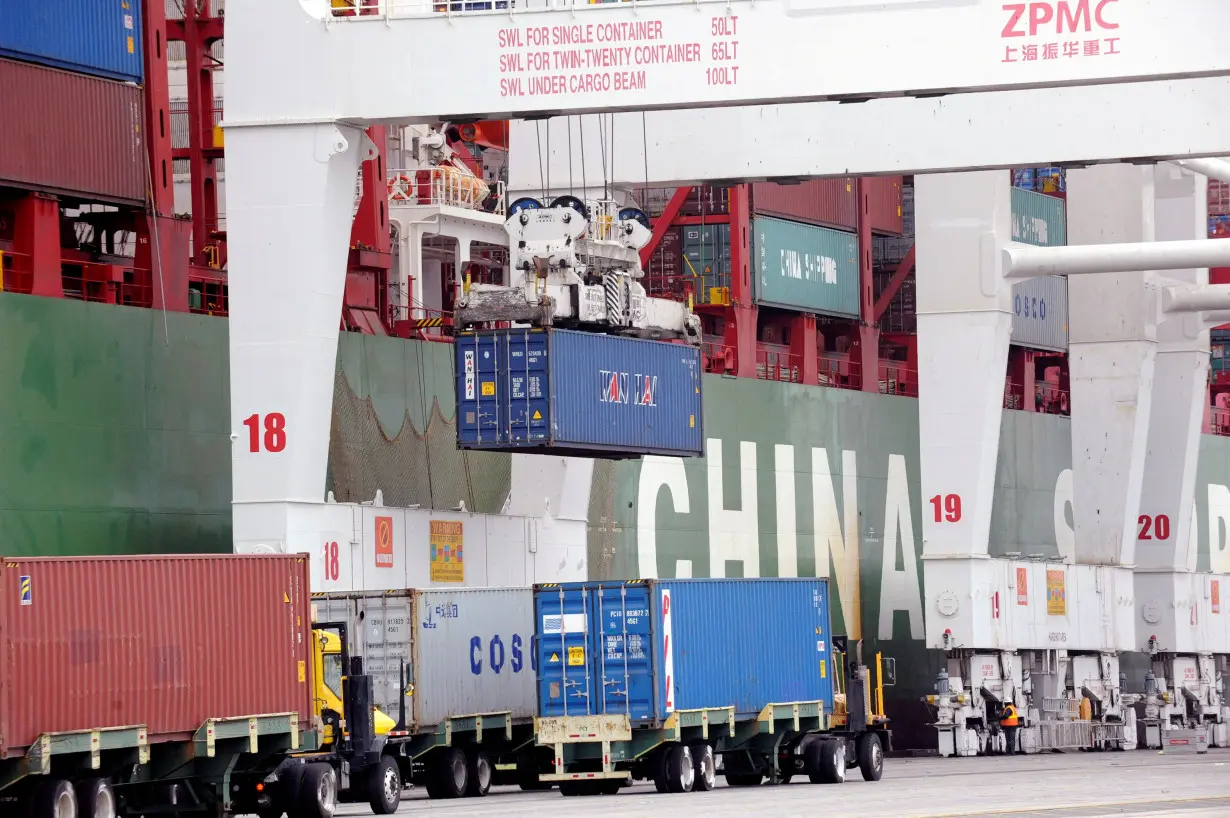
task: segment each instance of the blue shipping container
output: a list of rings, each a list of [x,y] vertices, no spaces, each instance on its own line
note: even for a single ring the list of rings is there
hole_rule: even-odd
[[[79,73],[138,83],[143,82],[142,0],[4,0],[0,5],[0,56],[47,65]]]
[[[821,700],[830,714],[833,706],[833,668],[828,586],[825,579],[723,579],[608,581],[535,586],[536,646],[539,670],[538,713],[542,717],[628,714],[635,725],[660,722],[675,710],[734,707],[737,720],[755,718],[767,704]]]
[[[702,367],[699,349],[688,345],[558,329],[515,329],[462,333],[455,342],[458,447],[617,459],[653,453],[671,456],[702,456],[704,446],[701,394]]]

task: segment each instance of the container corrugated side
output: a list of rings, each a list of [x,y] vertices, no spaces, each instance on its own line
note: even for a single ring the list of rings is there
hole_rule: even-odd
[[[414,669],[415,720],[419,729],[434,727],[450,716],[484,713],[510,712],[515,719],[531,720],[536,712],[536,664],[532,652],[534,591],[529,587],[415,591],[415,632],[417,636]]]
[[[310,637],[309,565],[307,555],[249,556],[222,555],[76,558],[6,558],[0,566],[0,648],[4,667],[0,673],[0,757],[19,755],[42,734],[145,724],[151,743],[191,737],[208,719],[295,712],[302,731],[310,728],[313,709]]]
[[[142,0],[37,0],[33,2],[9,1],[0,3],[0,55],[43,64],[80,73],[138,83],[143,81]],[[10,115],[16,109],[1,109]]]
[[[839,177],[804,181],[798,184],[755,183],[751,185],[751,209],[752,213],[853,230],[857,227],[858,205],[854,177]]]
[[[1025,347],[1062,352],[1068,348],[1068,290],[1066,276],[1048,276],[1015,283],[1012,288],[1013,302],[1012,343]],[[1014,187],[1011,191],[1013,241],[1036,246],[1064,246],[1066,242],[1066,202],[1058,198]]]
[[[535,592],[540,677],[539,712],[542,716],[602,714],[627,714],[634,723],[662,721],[673,711],[709,707],[734,707],[738,718],[754,718],[767,704],[818,700],[833,708],[832,651],[828,588],[824,579],[713,579],[709,580],[613,581],[537,586]]]
[[[756,304],[847,317],[857,317],[860,309],[857,237],[853,234],[816,226],[772,218],[756,217],[753,221],[752,249],[755,266],[753,289]]]
[[[576,331],[515,329],[460,334],[455,344],[457,360],[458,444],[461,448],[532,451],[594,457],[626,457],[652,453],[676,456],[700,456],[703,452],[700,350],[687,345]]]
[[[1054,351],[1065,351],[1068,347],[1068,282],[1065,276],[1046,276],[1015,283],[1012,289],[1013,311],[1011,343],[1030,348]]]
[[[0,183],[127,204],[141,204],[146,198],[147,167],[141,131],[142,89],[137,86],[0,58],[0,113],[4,113],[4,133],[0,141]]]
[[[868,216],[871,230],[877,233],[897,236],[903,234],[902,188],[903,176],[879,176],[867,178],[865,184],[868,195]]]

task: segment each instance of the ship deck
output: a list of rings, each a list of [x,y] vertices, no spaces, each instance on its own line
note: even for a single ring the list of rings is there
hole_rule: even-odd
[[[1016,818],[1096,818],[1103,816],[1181,816],[1185,818],[1210,818],[1230,815],[1230,750],[1212,750],[1206,755],[1161,755],[1151,751],[1116,753],[1076,753],[1004,758],[940,759],[886,759],[884,778],[876,784],[865,783],[856,770],[843,786],[819,786],[797,781],[786,786],[728,789],[720,775],[715,792],[660,796],[650,784],[639,783],[615,796],[562,799],[558,792],[527,793],[515,788],[493,788],[487,798],[430,803],[421,789],[407,791],[398,815],[412,815],[430,809],[432,814],[526,816],[564,809],[570,815],[605,816],[658,816],[666,809],[682,809],[708,817],[787,816],[815,814],[821,808],[826,816],[856,816],[860,818],[954,818],[958,816],[1012,816]],[[369,815],[369,808],[365,805],[339,805],[337,816]]]

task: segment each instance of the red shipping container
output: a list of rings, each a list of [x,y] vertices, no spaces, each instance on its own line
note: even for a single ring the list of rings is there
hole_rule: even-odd
[[[141,129],[142,90],[139,86],[0,58],[0,119],[3,123],[3,134],[0,138],[0,183],[115,203],[140,204],[146,200],[147,163]]]
[[[751,185],[751,209],[753,213],[848,230],[856,230],[858,211],[854,177],[842,177],[811,180],[792,185],[782,185],[774,183],[755,183]]]
[[[880,176],[866,178],[870,224],[872,232],[890,235],[901,235],[903,231],[902,220],[902,184],[903,180],[901,176]]]
[[[184,556],[77,558],[8,558],[0,570],[0,758],[19,756],[44,733],[111,727],[145,725],[150,742],[189,738],[209,719],[297,712],[301,731],[311,728],[313,701],[310,643],[311,614],[308,556]]]

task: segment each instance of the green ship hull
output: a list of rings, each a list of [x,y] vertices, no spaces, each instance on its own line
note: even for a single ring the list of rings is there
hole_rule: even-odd
[[[897,657],[900,680],[885,696],[902,747],[934,745],[920,697],[931,690],[940,657],[924,648],[918,406],[914,399],[707,375],[703,392],[708,455],[703,459],[596,462],[590,500],[588,551],[590,577],[828,575],[833,580],[835,628],[864,639],[864,651]],[[226,320],[0,294],[0,437],[0,534],[10,555],[229,551],[231,547],[228,349]],[[380,488],[388,505],[452,508],[460,497],[471,511],[498,514],[509,492],[510,456],[456,450],[451,346],[344,333],[339,348],[328,484],[338,501],[369,501]],[[1070,537],[1071,511],[1055,494],[1070,484],[1070,427],[1065,418],[1005,411],[991,531],[991,553],[1057,554],[1061,538]],[[1230,486],[1230,439],[1204,436],[1196,495],[1200,569],[1209,567],[1209,486]],[[1228,535],[1213,517],[1218,549]]]

